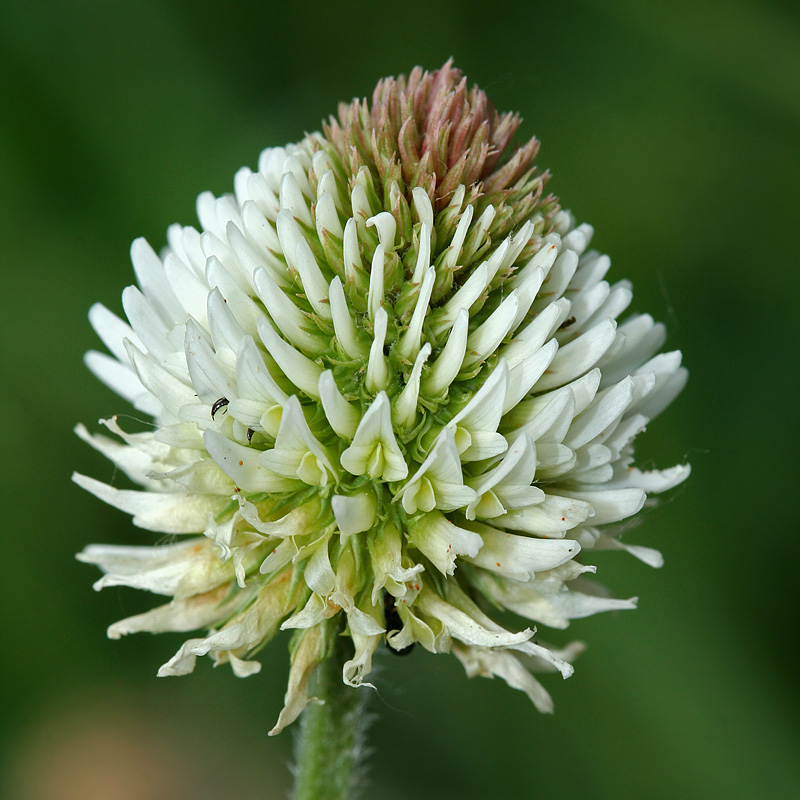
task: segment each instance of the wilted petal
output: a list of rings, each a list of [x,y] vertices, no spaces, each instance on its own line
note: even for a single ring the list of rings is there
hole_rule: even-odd
[[[300,631],[293,645],[288,687],[284,700],[284,706],[274,727],[269,731],[269,735],[276,735],[297,718],[308,703],[308,685],[312,675],[325,656],[326,646],[326,631],[324,626],[321,624],[307,630]],[[316,701],[313,697],[311,701]]]

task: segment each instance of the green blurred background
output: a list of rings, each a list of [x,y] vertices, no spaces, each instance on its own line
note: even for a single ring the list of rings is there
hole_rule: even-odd
[[[236,168],[254,164],[261,148],[296,140],[345,99],[368,94],[380,76],[454,61],[505,110],[518,109],[543,144],[538,162],[555,175],[549,187],[597,231],[595,244],[613,257],[612,277],[634,280],[634,307],[667,322],[669,349],[681,348],[692,376],[687,390],[638,442],[640,464],[667,466],[689,459],[695,471],[687,484],[646,516],[636,540],[662,549],[667,565],[658,572],[622,555],[598,554],[599,576],[621,596],[640,595],[639,611],[578,621],[569,633],[590,644],[571,681],[547,680],[558,710],[546,718],[501,682],[466,680],[457,661],[416,651],[407,659],[380,658],[369,798],[717,798],[796,798],[800,783],[797,671],[798,541],[797,504],[798,403],[797,352],[800,102],[800,5],[795,2],[654,3],[620,0],[524,4],[461,2],[250,4],[211,2],[73,2],[0,5],[0,206],[2,291],[2,450],[3,532],[0,792],[9,800],[285,798],[293,734],[266,738],[280,707],[288,669],[285,638],[263,651],[263,673],[243,682],[202,662],[190,678],[156,680],[155,670],[178,648],[181,636],[135,637],[112,644],[103,635],[109,622],[151,606],[152,598],[124,589],[90,590],[96,573],[72,557],[89,542],[151,542],[127,520],[69,483],[72,469],[111,481],[113,468],[73,436],[72,425],[128,410],[82,366],[82,352],[98,345],[85,314],[96,299],[120,312],[120,290],[133,280],[127,248],[141,234],[160,248],[169,222],[195,223],[194,199],[201,190],[229,191]]]

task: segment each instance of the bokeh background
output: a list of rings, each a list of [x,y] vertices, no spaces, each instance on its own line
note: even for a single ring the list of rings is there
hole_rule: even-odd
[[[135,637],[111,644],[103,635],[109,622],[151,606],[152,599],[124,589],[90,590],[96,573],[72,557],[89,542],[149,542],[151,538],[68,481],[73,468],[112,481],[112,467],[72,435],[73,424],[130,411],[83,368],[82,352],[98,345],[85,317],[94,300],[120,312],[120,292],[134,277],[127,257],[130,240],[142,234],[160,248],[169,222],[195,223],[194,199],[201,190],[227,191],[240,164],[254,165],[262,147],[296,140],[345,99],[370,93],[379,76],[441,65],[449,56],[505,110],[518,109],[543,144],[538,162],[552,170],[551,190],[597,230],[595,244],[613,257],[612,277],[634,280],[634,306],[667,322],[670,349],[681,348],[692,375],[686,392],[637,443],[641,464],[666,466],[689,459],[695,471],[687,484],[646,516],[636,538],[665,552],[666,566],[657,572],[619,554],[597,554],[599,576],[621,596],[640,595],[640,610],[579,621],[569,633],[590,643],[571,681],[548,680],[558,711],[544,718],[503,683],[466,679],[457,661],[416,651],[407,659],[380,658],[369,798],[432,798],[789,798],[800,792],[797,656],[798,558],[798,220],[800,216],[800,4],[786,1],[669,2],[563,0],[558,3],[430,2],[318,4],[53,0],[0,5],[0,273],[2,349],[2,486],[0,720],[0,796],[12,800],[149,800],[220,797],[285,798],[293,734],[266,738],[281,706],[288,668],[285,638],[263,651],[263,673],[243,682],[202,662],[190,678],[156,680],[155,670],[179,647],[181,636]]]

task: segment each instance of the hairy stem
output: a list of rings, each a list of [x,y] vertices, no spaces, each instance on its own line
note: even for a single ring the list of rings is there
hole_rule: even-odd
[[[352,655],[352,640],[337,636],[332,643],[329,657],[317,669],[315,694],[324,704],[310,703],[303,712],[296,750],[295,785],[293,800],[356,800],[359,795],[363,776],[365,751],[365,732],[370,718],[366,711],[367,689],[355,689],[342,682],[342,666]]]

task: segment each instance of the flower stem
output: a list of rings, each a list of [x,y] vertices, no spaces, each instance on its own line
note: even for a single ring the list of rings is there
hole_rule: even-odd
[[[304,709],[296,750],[295,784],[293,800],[354,800],[358,797],[363,771],[363,761],[365,754],[365,732],[370,720],[365,708],[368,694],[366,689],[355,689],[344,684],[342,678],[342,666],[352,655],[352,639],[336,636],[332,644],[330,654],[319,666],[316,673],[317,686],[314,693],[324,704],[311,703]]]

